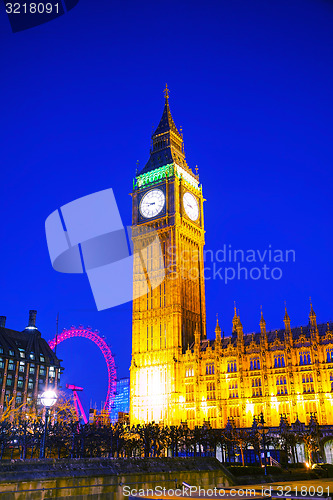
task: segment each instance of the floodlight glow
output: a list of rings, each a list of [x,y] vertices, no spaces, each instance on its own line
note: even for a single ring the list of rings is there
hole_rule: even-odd
[[[56,403],[57,399],[57,395],[54,391],[50,390],[49,391],[45,391],[41,396],[41,402],[46,408],[50,408],[51,407]]]

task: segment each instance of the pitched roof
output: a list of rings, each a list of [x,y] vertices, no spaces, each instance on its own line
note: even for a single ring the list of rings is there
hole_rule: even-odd
[[[160,121],[152,137],[168,132],[171,130],[176,134],[177,134],[180,140],[182,140],[182,137],[177,128],[175,124],[170,110],[168,97],[166,97],[165,102],[163,113]]]
[[[37,328],[27,328],[22,332],[10,329],[4,327],[0,327],[0,344],[3,348],[5,356],[9,356],[9,350],[13,350],[16,358],[20,358],[19,349],[24,349],[27,359],[30,353],[34,353],[37,361],[39,360],[39,355],[42,354],[45,358],[45,362],[58,366],[60,366],[60,361],[56,356],[45,339],[41,337],[41,334]]]
[[[144,168],[139,172],[142,174],[169,164],[176,163],[193,174],[186,163],[183,145],[183,139],[182,135],[178,130],[171,114],[169,103],[169,92],[167,88],[165,90],[165,101],[164,108],[161,119],[157,127],[152,136],[152,149],[150,153],[150,157]]]

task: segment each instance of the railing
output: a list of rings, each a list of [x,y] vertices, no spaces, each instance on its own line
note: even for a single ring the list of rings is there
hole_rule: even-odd
[[[281,464],[271,456],[268,458],[270,458],[269,465],[274,466],[281,468],[282,468]]]

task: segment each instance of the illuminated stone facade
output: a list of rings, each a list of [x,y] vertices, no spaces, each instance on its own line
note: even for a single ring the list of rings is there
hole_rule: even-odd
[[[155,421],[169,425],[187,422],[190,427],[208,422],[214,427],[225,427],[229,418],[233,419],[238,427],[251,427],[254,416],[263,411],[267,426],[279,426],[281,412],[292,423],[298,418],[305,423],[309,421],[311,413],[316,413],[319,424],[333,424],[333,400],[331,391],[333,382],[333,340],[332,325],[317,325],[316,316],[311,306],[309,326],[291,329],[287,310],[284,318],[285,330],[266,332],[266,324],[261,314],[260,333],[244,334],[240,318],[235,309],[232,336],[223,338],[217,321],[214,340],[206,340],[206,329],[203,250],[204,244],[203,197],[198,175],[193,173],[186,163],[182,135],[176,128],[169,109],[168,92],[166,88],[165,106],[161,120],[152,137],[152,146],[149,161],[135,177],[133,194],[134,296],[138,296],[137,289],[150,273],[157,275],[165,270],[165,278],[162,283],[133,301],[133,321],[130,396],[130,414],[131,424]],[[158,232],[162,251],[161,257],[148,252],[149,237],[147,226]],[[146,262],[145,276],[142,275],[142,262]]]

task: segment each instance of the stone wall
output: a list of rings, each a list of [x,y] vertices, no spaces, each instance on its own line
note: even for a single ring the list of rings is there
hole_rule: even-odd
[[[92,499],[124,500],[124,486],[130,489],[146,489],[158,486],[168,489],[181,485],[183,481],[191,485],[207,488],[218,486],[229,486],[233,484],[233,478],[215,458],[186,458],[182,459],[162,458],[152,458],[150,459],[89,459],[26,461],[18,461],[0,464],[0,482],[1,500],[20,500],[27,499],[35,500],[53,498],[60,499],[70,497],[77,500]]]

